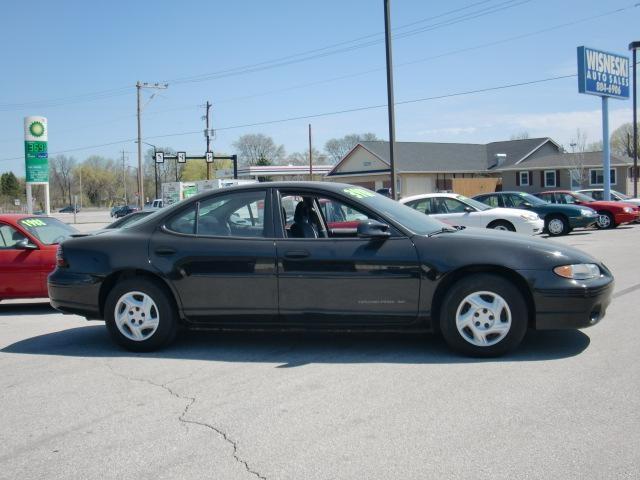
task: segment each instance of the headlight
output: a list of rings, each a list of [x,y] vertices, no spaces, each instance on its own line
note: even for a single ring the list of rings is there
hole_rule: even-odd
[[[530,221],[534,221],[539,219],[539,217],[537,214],[533,213],[523,213],[525,214],[521,214],[520,217],[526,220]]]
[[[592,216],[596,215],[596,212],[594,210],[588,209],[582,209],[581,208],[580,213],[582,216]]]
[[[625,207],[623,208],[624,212],[629,213],[633,213],[633,208],[629,207]]]
[[[590,279],[599,277],[601,273],[599,267],[595,264],[574,264],[570,265],[558,266],[553,269],[554,273],[562,277],[571,279],[582,280]]]

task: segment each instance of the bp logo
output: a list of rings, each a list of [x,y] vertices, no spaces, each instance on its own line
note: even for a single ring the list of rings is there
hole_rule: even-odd
[[[37,138],[43,136],[45,131],[45,127],[44,127],[43,123],[42,123],[38,121],[35,121],[31,123],[29,127],[29,131],[32,136]]]

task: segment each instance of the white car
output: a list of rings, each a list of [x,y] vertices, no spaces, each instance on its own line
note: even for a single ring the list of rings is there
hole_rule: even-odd
[[[621,193],[615,190],[610,190],[611,197],[611,201],[620,201],[632,204],[640,207],[640,198],[633,198],[627,195]],[[588,189],[578,190],[578,192],[587,195],[597,201],[601,201],[604,200],[604,194],[602,188],[596,188],[592,189]]]
[[[544,221],[535,213],[523,209],[503,208],[493,208],[485,204],[461,195],[444,193],[434,193],[417,195],[402,199],[400,202],[419,211],[450,224],[455,225],[513,231],[524,234],[533,235],[541,233],[544,227]]]

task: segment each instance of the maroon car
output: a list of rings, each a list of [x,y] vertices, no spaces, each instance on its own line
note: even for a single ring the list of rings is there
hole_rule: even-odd
[[[621,224],[634,222],[640,218],[640,209],[634,205],[616,201],[596,201],[592,198],[586,195],[576,192],[564,190],[558,190],[554,191],[545,191],[534,194],[540,198],[551,203],[559,204],[584,205],[597,211],[599,215],[597,223],[597,227],[603,229],[614,228]]]

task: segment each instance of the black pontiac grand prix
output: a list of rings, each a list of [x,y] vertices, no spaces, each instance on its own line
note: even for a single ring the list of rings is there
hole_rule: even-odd
[[[146,351],[166,346],[174,337],[179,323],[191,329],[305,329],[401,331],[438,331],[456,351],[479,356],[501,355],[519,345],[527,329],[583,328],[595,324],[604,316],[613,288],[613,275],[602,263],[583,252],[548,241],[507,232],[453,228],[390,199],[360,187],[332,183],[294,182],[256,184],[208,192],[161,210],[122,230],[69,239],[59,248],[56,270],[49,277],[49,294],[54,308],[94,319],[103,319],[114,340],[130,350]]]

